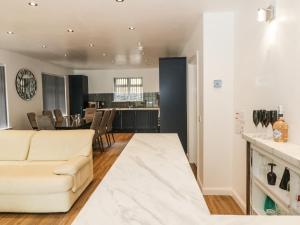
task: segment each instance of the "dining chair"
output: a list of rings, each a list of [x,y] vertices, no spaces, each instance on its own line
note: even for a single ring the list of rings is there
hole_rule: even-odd
[[[60,109],[55,109],[54,111],[54,115],[56,119],[56,122],[61,122],[59,123],[63,122],[64,118],[62,113]]]
[[[105,135],[106,141],[108,146],[110,146],[109,138],[108,138],[106,130],[107,125],[110,114],[110,110],[105,110],[107,111],[104,111],[101,122],[99,128],[99,138],[102,149],[103,150],[104,150],[103,139],[102,141],[102,136]]]
[[[55,126],[53,122],[51,120],[48,115],[39,115],[41,116],[37,116],[36,118],[38,130],[55,130]]]
[[[95,132],[93,139],[93,145],[95,146],[95,150],[97,145],[102,149],[103,149],[103,147],[100,142],[99,131],[100,126],[102,118],[102,112],[97,112],[95,115],[91,125],[90,129],[94,130]]]
[[[54,116],[53,115],[52,111],[45,110],[41,113],[45,116],[48,116],[53,124],[55,124]]]
[[[36,114],[33,112],[29,112],[31,113],[27,113],[27,116],[29,120],[31,126],[33,130],[37,130],[38,128],[36,118]]]
[[[114,143],[115,143],[115,140],[113,130],[113,124],[116,114],[116,109],[112,109],[108,120],[106,131],[109,138],[110,145],[111,143],[110,135],[111,135]]]
[[[84,119],[88,121],[88,120],[91,121],[93,120],[95,115],[97,111],[97,109],[95,108],[86,108],[85,111]]]

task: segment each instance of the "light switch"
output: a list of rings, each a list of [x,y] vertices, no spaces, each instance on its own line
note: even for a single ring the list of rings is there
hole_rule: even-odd
[[[222,88],[222,80],[214,80],[214,88]]]

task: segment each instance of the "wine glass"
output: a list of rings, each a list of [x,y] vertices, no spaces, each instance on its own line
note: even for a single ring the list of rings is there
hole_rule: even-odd
[[[271,113],[271,120],[270,121],[273,127],[274,124],[278,119],[277,111],[275,110],[270,111]]]
[[[265,120],[267,112],[266,110],[260,110],[261,112],[261,117],[260,121],[262,125],[263,128],[264,126]]]
[[[258,110],[254,110],[253,113],[253,121],[256,127],[257,127],[260,121],[260,111]]]
[[[266,111],[265,117],[264,120],[264,126],[267,127],[268,127],[270,123],[271,117],[270,111]]]

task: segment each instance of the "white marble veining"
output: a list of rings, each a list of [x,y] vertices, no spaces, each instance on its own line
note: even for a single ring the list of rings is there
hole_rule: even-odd
[[[297,167],[300,167],[300,145],[293,144],[291,143],[278,143],[273,141],[272,138],[262,134],[252,134],[246,133],[242,135],[244,139],[252,143],[252,144],[262,148],[269,153],[287,161],[291,164]]]
[[[177,135],[173,134],[136,134],[124,150],[113,166],[104,178],[74,221],[72,225],[202,225],[258,225],[279,225],[286,224],[288,225],[299,224],[299,217],[277,217],[223,216],[212,216],[210,215],[202,194],[194,177]]]
[[[162,224],[171,225],[196,224],[201,221],[202,215],[210,215],[201,192],[195,179],[178,138],[177,134],[136,134],[126,147],[115,163],[84,207],[75,221],[73,225],[107,225]]]

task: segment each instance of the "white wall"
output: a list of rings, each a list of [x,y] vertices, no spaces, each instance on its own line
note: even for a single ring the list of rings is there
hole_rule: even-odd
[[[187,87],[188,116],[188,146],[189,158],[190,162],[196,162],[197,166],[197,174],[198,180],[201,184],[203,180],[203,123],[201,119],[203,115],[203,60],[202,55],[203,51],[202,30],[202,16],[199,16],[198,21],[193,31],[190,35],[183,50],[182,51],[181,55],[188,57],[189,62],[192,58],[192,65],[188,65],[188,76],[194,75],[194,66],[196,66],[196,80],[192,77],[188,77]],[[196,117],[194,114],[194,107],[196,107]],[[196,94],[194,89],[194,88],[196,88]],[[196,140],[196,146],[194,145]]]
[[[225,13],[204,13],[197,26],[193,34],[183,50],[182,55],[188,56],[199,50],[198,59],[198,75],[197,79],[198,97],[197,101],[198,107],[197,114],[199,123],[196,122],[198,129],[198,178],[204,194],[232,194],[232,160],[233,138],[234,93],[234,13],[230,12]],[[213,80],[220,79],[223,81],[223,87],[220,89],[213,88]]]
[[[270,24],[266,23],[257,23],[256,18],[257,8],[266,7],[274,0],[254,0],[250,1],[244,0],[240,2],[236,17],[236,49],[235,84],[235,110],[245,112],[245,132],[259,131],[263,129],[255,130],[252,120],[252,110],[261,108],[272,109],[276,109],[277,105],[282,104],[285,109],[285,118],[289,125],[289,134],[290,142],[300,144],[300,119],[299,115],[300,107],[300,90],[299,86],[300,80],[300,65],[299,61],[300,45],[300,31],[299,27],[300,21],[300,0],[277,0],[276,9],[276,20]],[[245,141],[238,135],[234,135],[233,164],[233,190],[244,206],[246,201],[245,164]]]
[[[231,193],[232,181],[232,160],[233,138],[232,134],[233,130],[233,99],[234,87],[233,83],[234,79],[234,13],[228,12],[223,13],[204,13],[203,18],[203,79],[204,83],[203,96],[203,122],[204,138],[203,142],[204,156],[204,165],[203,190],[205,194],[226,194]],[[222,80],[223,84],[222,88],[217,89],[213,87],[213,80]]]
[[[42,94],[42,84],[41,73],[45,72],[44,73],[60,75],[67,75],[72,72],[63,68],[28,57],[18,54],[2,50],[0,50],[0,64],[5,65],[5,70],[7,90],[8,105],[9,117],[9,125],[16,129],[26,129],[30,128],[26,113],[29,112],[34,112],[41,113],[43,108],[42,101],[43,103]],[[17,93],[15,86],[15,80],[17,72],[22,68],[26,68],[32,71],[35,76],[37,80],[37,92],[33,99],[29,101],[25,101],[20,98]]]
[[[145,68],[147,69],[137,69],[103,70],[75,70],[74,73],[75,74],[88,76],[89,80],[89,93],[113,93],[114,81],[113,79],[116,77],[143,77],[144,92],[159,92],[159,68],[149,68],[151,69]]]
[[[187,73],[187,105],[188,111],[187,118],[188,130],[187,128],[188,144],[187,142],[188,154],[189,162],[197,165],[197,125],[196,127],[197,119],[197,70],[196,57],[193,57],[189,63],[188,62]]]

